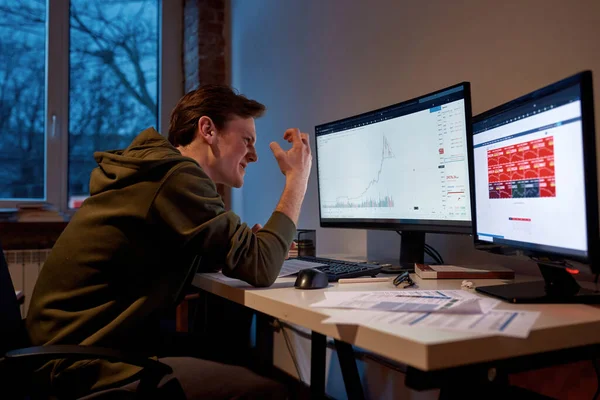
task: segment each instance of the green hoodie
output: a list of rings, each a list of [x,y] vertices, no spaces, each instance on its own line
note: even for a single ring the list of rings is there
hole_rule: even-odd
[[[56,243],[38,278],[27,316],[26,324],[33,345],[68,344],[94,345],[129,350],[152,351],[155,345],[154,323],[167,308],[172,307],[195,272],[197,256],[201,256],[200,271],[222,270],[225,275],[243,280],[255,286],[270,286],[277,277],[295,233],[295,225],[285,214],[274,212],[264,227],[256,234],[231,211],[226,211],[214,183],[193,159],[185,157],[157,132],[150,128],[143,131],[126,150],[94,153],[98,166],[91,174],[90,187],[91,195],[76,213]],[[73,362],[67,359],[51,361],[39,370],[38,378],[42,384],[50,384],[57,389],[66,388],[74,394],[99,389],[131,377],[140,369],[124,364],[93,360]]]

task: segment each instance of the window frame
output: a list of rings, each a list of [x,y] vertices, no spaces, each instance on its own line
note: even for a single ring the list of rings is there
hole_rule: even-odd
[[[58,0],[46,0],[45,90],[45,98],[45,201],[68,217],[77,210],[68,208],[68,169],[69,147],[69,69],[70,1]],[[168,129],[169,113],[183,93],[182,43],[183,37],[183,0],[158,0],[158,73],[157,92],[158,114],[157,129],[165,135]],[[39,199],[16,199],[14,200],[0,200],[0,208],[15,208],[18,204],[43,202]]]

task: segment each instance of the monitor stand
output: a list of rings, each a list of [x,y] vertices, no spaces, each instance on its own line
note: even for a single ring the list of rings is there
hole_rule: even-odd
[[[414,272],[414,263],[424,263],[425,239],[425,232],[403,231],[401,238],[400,254],[399,259],[399,265],[391,265],[382,267],[382,273],[401,273],[407,271]]]
[[[529,282],[479,287],[476,288],[477,291],[512,303],[582,303],[593,304],[600,303],[600,292],[582,288],[568,271],[563,267],[552,264],[538,263],[540,269],[544,280],[540,281]]]

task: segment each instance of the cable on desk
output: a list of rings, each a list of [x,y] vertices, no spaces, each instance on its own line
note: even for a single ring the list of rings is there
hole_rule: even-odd
[[[300,368],[297,360],[296,355],[292,348],[291,344],[291,340],[289,338],[285,328],[287,327],[291,329],[291,326],[283,323],[280,320],[276,319],[274,321],[274,327],[275,331],[281,330],[285,340],[286,346],[289,352],[293,362],[300,381],[304,382]]]
[[[426,243],[425,244],[425,248],[428,249],[434,253],[435,253],[437,261],[441,264],[444,264],[444,262],[443,258],[439,252],[432,246]]]
[[[369,359],[381,365],[396,371],[406,374],[407,370],[407,366],[386,358],[360,349],[353,346],[353,349],[355,354],[355,358],[362,361]],[[311,334],[299,329],[292,325],[280,320],[275,320],[285,333],[284,327],[293,331],[300,336],[308,340],[311,340]],[[327,349],[336,350],[335,344],[333,339],[327,338]],[[291,346],[288,346],[288,351],[292,352]],[[297,371],[300,369],[295,361]],[[296,357],[291,354],[292,358]],[[300,377],[300,372],[298,372],[298,373]]]
[[[439,259],[435,256],[435,254],[431,252],[432,251],[427,248],[424,249],[425,254],[427,254],[433,261],[433,263],[441,264],[440,263]]]
[[[425,244],[425,252],[431,256],[434,260],[436,262],[439,264],[444,264],[444,261],[441,255],[431,246],[427,244]]]

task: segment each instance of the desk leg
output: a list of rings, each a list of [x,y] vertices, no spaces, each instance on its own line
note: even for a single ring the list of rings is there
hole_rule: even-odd
[[[311,335],[311,371],[310,384],[311,398],[317,399],[325,397],[325,376],[326,354],[326,336],[313,331]]]
[[[342,341],[335,340],[335,343],[339,360],[348,399],[352,400],[356,399],[361,400],[365,398],[353,350],[352,345]]]
[[[259,373],[268,376],[271,374],[273,366],[273,318],[265,314],[256,311],[256,339],[257,361],[257,366]]]

